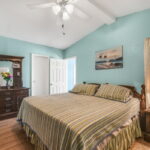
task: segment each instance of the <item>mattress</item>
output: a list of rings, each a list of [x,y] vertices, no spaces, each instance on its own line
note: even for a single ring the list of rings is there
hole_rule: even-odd
[[[65,94],[51,96],[41,97],[33,97],[25,98],[22,103],[18,116],[18,120],[27,125],[32,129],[40,139],[45,146],[46,146],[48,150],[94,150],[103,140],[120,127],[128,120],[139,113],[140,107],[140,103],[138,99],[132,98],[129,102],[125,103],[114,101],[107,99],[90,96],[80,95],[69,93]]]

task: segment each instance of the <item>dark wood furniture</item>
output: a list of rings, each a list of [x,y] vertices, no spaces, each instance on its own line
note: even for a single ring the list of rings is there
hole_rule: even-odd
[[[0,120],[6,119],[9,118],[14,117],[16,116],[20,106],[23,99],[24,98],[29,96],[29,88],[26,88],[22,87],[22,61],[24,57],[15,56],[1,55],[0,56],[0,61],[11,61],[13,65],[12,67],[13,71],[13,87],[12,85],[9,89],[6,87],[0,87]]]
[[[9,118],[14,117],[16,116],[19,109],[22,101],[25,97],[29,96],[29,89],[27,88],[14,88],[8,89],[4,88],[6,89],[0,89],[0,120],[6,119]]]
[[[144,140],[150,142],[150,109],[146,109],[145,111],[146,121],[146,126],[144,134]]]
[[[140,113],[140,123],[144,138],[145,141],[150,142],[150,109],[146,109],[146,96],[145,89],[145,85],[140,86],[142,87],[141,94],[141,101],[140,105],[141,103],[140,110],[141,110]]]

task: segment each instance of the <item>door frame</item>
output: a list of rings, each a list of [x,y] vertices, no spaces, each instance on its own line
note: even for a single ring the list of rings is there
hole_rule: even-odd
[[[31,91],[30,89],[31,93],[31,97],[32,95],[32,91],[33,85],[32,81],[33,77],[32,76],[32,69],[33,65],[32,67],[33,63],[33,57],[37,57],[35,56],[39,57],[43,57],[48,58],[49,62],[49,66],[50,64],[50,57],[45,55],[39,54],[31,53],[31,63],[30,76],[30,83]],[[50,83],[50,72],[48,76],[49,76],[49,80],[48,78],[49,81],[49,85]],[[47,88],[49,88],[49,92],[50,92],[50,87]],[[49,94],[50,94],[51,93],[49,93]]]
[[[65,61],[66,59],[66,61],[70,59],[75,59],[76,62],[75,67],[75,85],[77,81],[77,56],[71,56],[73,57],[64,58]],[[68,79],[68,67],[66,67],[66,78]],[[66,88],[68,89],[68,80],[67,82]]]

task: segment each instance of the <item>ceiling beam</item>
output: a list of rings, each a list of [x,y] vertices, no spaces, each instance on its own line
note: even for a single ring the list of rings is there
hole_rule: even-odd
[[[115,15],[114,17],[110,12],[109,12],[101,6],[100,5],[96,0],[88,0],[88,2],[98,9],[101,16],[103,17],[101,18],[105,24],[111,24],[116,21]]]
[[[90,19],[91,18],[90,14],[85,11],[87,10],[85,10],[78,5],[76,4],[74,4],[75,8],[77,11],[75,11],[75,15],[78,16],[78,17],[86,20],[86,19]]]

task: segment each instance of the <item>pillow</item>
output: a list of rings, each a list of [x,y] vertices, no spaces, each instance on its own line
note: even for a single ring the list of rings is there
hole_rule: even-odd
[[[83,95],[87,95],[91,96],[95,95],[96,92],[99,87],[99,85],[91,84],[79,84],[75,85],[75,86],[72,90],[71,92],[74,93]]]
[[[115,100],[117,101],[126,102],[130,100],[132,96],[132,91],[130,89],[120,86],[108,84],[102,84],[95,95],[95,96],[104,98],[109,99]]]

